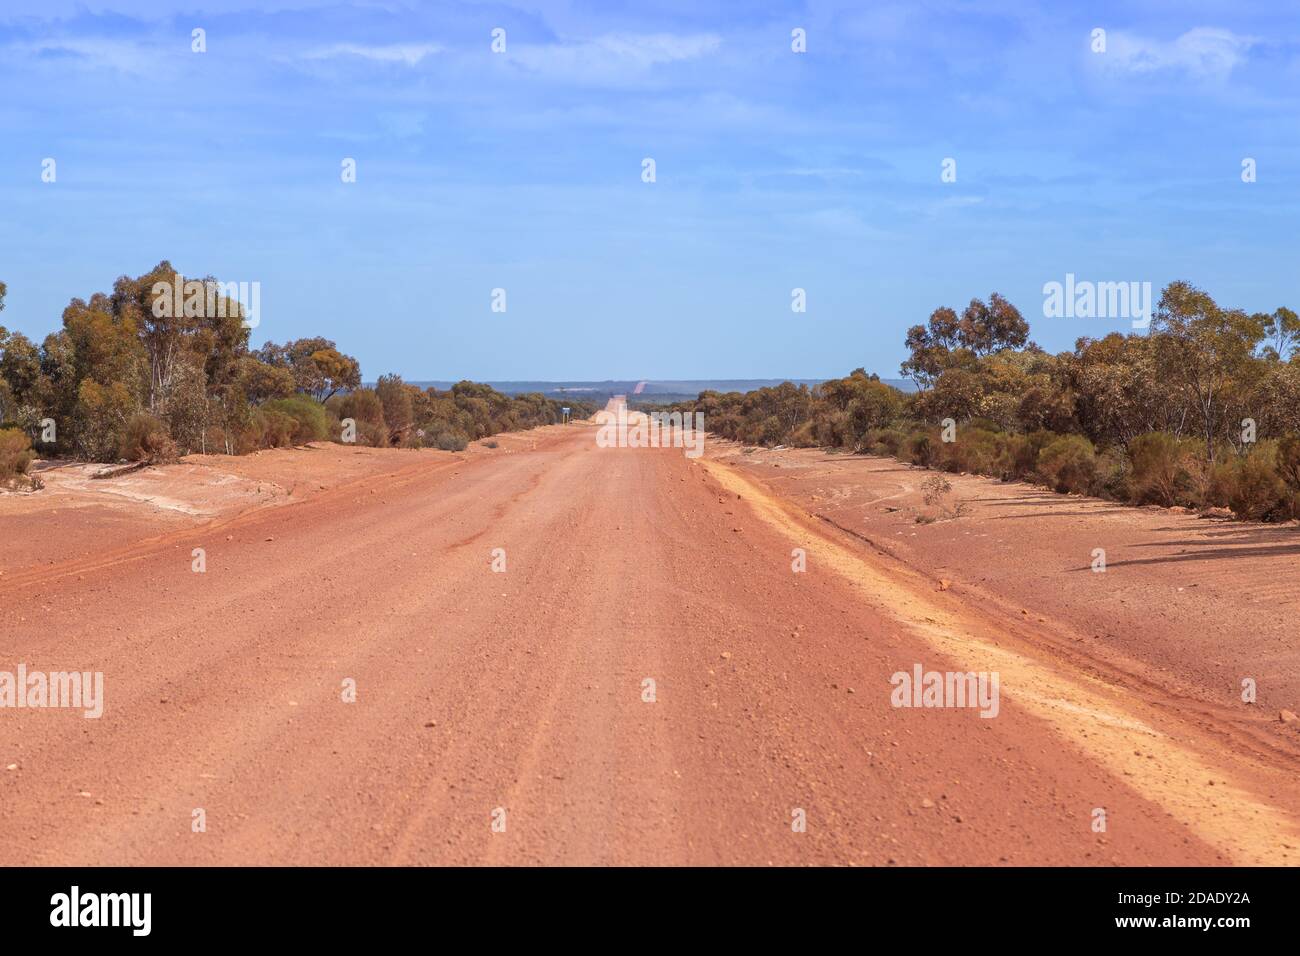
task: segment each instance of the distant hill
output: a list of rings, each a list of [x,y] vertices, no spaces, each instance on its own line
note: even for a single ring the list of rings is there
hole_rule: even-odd
[[[554,399],[569,396],[578,399],[602,402],[612,395],[624,394],[633,399],[656,402],[673,402],[697,397],[699,393],[708,390],[749,392],[760,388],[775,386],[787,381],[812,387],[827,380],[823,378],[792,378],[786,379],[653,380],[557,381],[489,381],[485,383],[499,391],[508,394],[539,392]],[[455,384],[449,381],[415,381],[408,383],[422,388],[433,387],[443,391]],[[907,392],[915,391],[914,385],[907,380],[882,378],[883,382]]]

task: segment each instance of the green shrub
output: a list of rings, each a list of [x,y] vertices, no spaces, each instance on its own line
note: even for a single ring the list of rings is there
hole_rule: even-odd
[[[129,388],[122,381],[103,385],[87,378],[79,384],[74,414],[75,445],[78,453],[89,460],[108,462],[121,457],[121,449],[126,439],[126,426],[140,410],[139,404]]]
[[[1002,450],[1001,436],[989,430],[969,425],[958,427],[955,441],[941,443],[939,454],[939,467],[946,471],[988,475],[998,474],[998,463]]]
[[[275,399],[264,403],[261,407],[263,414],[274,413],[290,418],[294,423],[289,444],[301,445],[309,442],[327,440],[332,437],[331,419],[325,407],[320,403],[304,395],[296,395],[287,398]],[[275,434],[278,438],[281,423],[274,419],[268,419],[268,424],[274,423]],[[280,447],[284,443],[277,441],[272,447]]]
[[[982,431],[996,433],[1002,433],[1004,430],[1001,424],[996,420],[986,417],[980,416],[971,419],[965,423],[961,427],[965,429],[976,429]]]
[[[907,440],[907,434],[899,429],[881,429],[872,433],[871,450],[878,454],[893,456],[898,456],[902,453]]]
[[[468,446],[468,439],[463,433],[455,431],[442,431],[436,437],[434,446],[441,450],[452,451],[462,451]]]
[[[1086,437],[1079,435],[1064,435],[1053,440],[1043,447],[1038,456],[1036,471],[1055,491],[1084,494],[1088,492],[1096,476],[1095,448]]]

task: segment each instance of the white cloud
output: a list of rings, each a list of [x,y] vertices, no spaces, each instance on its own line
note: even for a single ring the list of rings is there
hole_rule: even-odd
[[[530,71],[564,79],[610,82],[642,76],[656,66],[696,59],[716,52],[722,43],[720,37],[712,34],[679,35],[666,33],[646,34],[612,33],[579,42],[538,45],[510,45],[511,58]]]
[[[1114,31],[1107,37],[1107,51],[1096,57],[1102,67],[1137,74],[1148,74],[1167,71],[1182,72],[1198,78],[1224,78],[1244,60],[1249,50],[1259,42],[1257,38],[1237,34],[1225,29],[1198,26],[1171,41],[1163,41]]]
[[[408,66],[415,66],[427,57],[441,52],[442,48],[435,44],[406,44],[368,45],[344,43],[309,52],[304,57],[308,59],[331,59],[349,57],[355,57],[383,63],[403,63]]]

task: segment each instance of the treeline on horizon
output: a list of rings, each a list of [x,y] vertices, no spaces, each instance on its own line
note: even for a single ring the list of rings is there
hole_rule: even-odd
[[[917,384],[916,393],[904,393],[859,370],[811,389],[787,383],[747,393],[704,392],[676,409],[703,412],[709,432],[751,445],[821,446],[894,457],[920,466],[1039,483],[1053,489],[1130,503],[1208,509],[1227,508],[1242,519],[1274,521],[1300,517],[1300,320],[1290,308],[1255,314],[1219,306],[1206,292],[1180,280],[1164,288],[1146,333],[1078,338],[1074,350],[1053,355],[1029,341],[1029,325],[1015,307],[996,292],[987,301],[973,300],[964,311],[937,308],[926,323],[908,329],[902,373]]]
[[[482,384],[464,381],[445,391],[408,385],[395,375],[380,376],[374,388],[362,387],[360,363],[325,338],[306,338],[252,349],[242,307],[232,299],[215,300],[213,292],[197,297],[202,307],[154,309],[156,284],[175,286],[176,271],[165,261],[143,276],[118,278],[111,293],[95,293],[89,300],[73,299],[62,315],[62,326],[38,346],[23,335],[0,327],[0,481],[24,474],[37,453],[96,461],[163,461],[194,452],[236,454],[325,440],[344,441],[344,420],[354,421],[356,445],[462,450],[468,443],[494,434],[559,422],[566,404],[577,419],[592,414],[595,407],[580,401],[559,402],[537,394],[508,396]],[[210,276],[199,281],[205,291],[222,288]],[[0,311],[7,290],[0,282]],[[44,423],[54,422],[52,442]],[[156,311],[193,313],[159,316]]]

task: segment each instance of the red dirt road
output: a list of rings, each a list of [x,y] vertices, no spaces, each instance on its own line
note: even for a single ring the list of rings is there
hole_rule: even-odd
[[[1296,760],[1180,710],[1151,686],[1134,687],[1037,645],[1031,626],[932,586],[901,564],[817,520],[715,459],[688,460],[679,449],[598,449],[591,426],[548,429],[510,455],[408,458],[394,475],[319,491],[304,501],[166,531],[156,538],[36,567],[11,567],[0,580],[0,669],[103,671],[106,703],[98,721],[69,710],[0,709],[0,861],[9,864],[1204,864],[1300,862]],[[968,708],[894,708],[890,675],[919,663],[927,670],[999,670],[1002,706],[991,720]],[[793,547],[806,548],[808,571],[792,572]],[[207,572],[192,572],[192,548],[206,549]],[[492,570],[495,548],[505,549],[505,572]],[[802,809],[807,832],[791,828]]]

